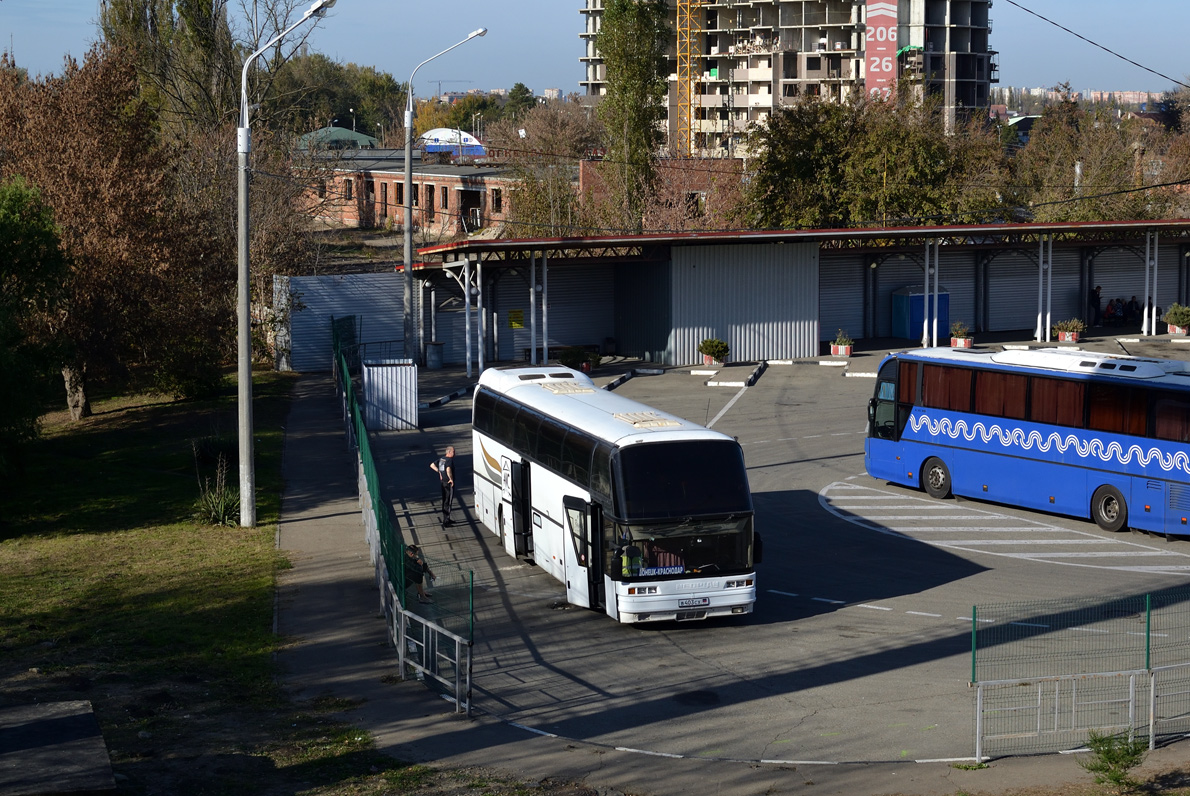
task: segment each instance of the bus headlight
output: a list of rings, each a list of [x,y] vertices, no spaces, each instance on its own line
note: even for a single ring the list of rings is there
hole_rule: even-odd
[[[656,594],[658,591],[658,587],[654,586],[650,586],[646,587],[642,586],[643,587],[628,587],[628,595],[633,595]]]
[[[753,586],[753,579],[750,578],[732,581],[726,581],[725,586],[726,588],[749,587]]]

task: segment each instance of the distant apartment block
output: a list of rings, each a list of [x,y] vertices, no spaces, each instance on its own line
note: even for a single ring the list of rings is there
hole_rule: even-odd
[[[990,46],[992,0],[668,0],[673,38],[670,44],[669,139],[673,154],[729,155],[751,122],[764,121],[775,108],[812,95],[839,102],[858,92],[886,92],[894,82],[910,82],[924,96],[939,97],[949,122],[969,113],[987,114],[991,85],[997,82],[996,53]],[[583,30],[585,78],[580,85],[589,97],[605,93],[605,67],[595,45],[603,17],[604,0],[585,0]]]

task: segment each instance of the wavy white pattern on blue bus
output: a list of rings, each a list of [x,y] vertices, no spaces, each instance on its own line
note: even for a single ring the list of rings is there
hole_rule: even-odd
[[[965,420],[954,421],[949,418],[933,419],[924,415],[911,415],[909,422],[915,432],[920,432],[923,427],[927,429],[930,436],[944,436],[957,440],[960,436],[967,441],[974,441],[977,436],[985,444],[995,438],[1003,447],[1018,447],[1023,450],[1036,450],[1041,453],[1049,453],[1052,449],[1064,455],[1069,450],[1074,450],[1080,458],[1097,458],[1104,462],[1116,462],[1122,465],[1132,464],[1134,456],[1139,465],[1147,467],[1155,461],[1160,468],[1168,473],[1177,470],[1190,474],[1190,457],[1186,452],[1166,453],[1154,447],[1145,451],[1138,445],[1131,445],[1126,449],[1120,443],[1113,441],[1106,444],[1100,439],[1082,440],[1072,434],[1063,437],[1055,431],[1044,437],[1039,431],[1005,427],[996,424],[986,425],[980,420],[970,424]]]

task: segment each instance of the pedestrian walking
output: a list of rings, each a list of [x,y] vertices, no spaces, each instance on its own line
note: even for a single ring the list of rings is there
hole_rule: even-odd
[[[451,513],[454,487],[454,474],[453,465],[455,450],[453,446],[447,446],[445,455],[430,464],[430,468],[438,474],[441,487],[441,500],[442,522],[444,526],[452,525]]]

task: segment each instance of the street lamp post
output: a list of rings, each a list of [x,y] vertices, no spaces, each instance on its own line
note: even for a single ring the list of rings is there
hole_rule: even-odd
[[[415,358],[414,340],[415,336],[412,318],[413,279],[412,274],[412,170],[411,153],[413,141],[413,80],[418,70],[427,63],[474,38],[486,35],[488,28],[479,28],[471,33],[464,39],[419,63],[412,72],[407,87],[407,100],[404,118],[405,131],[404,154],[404,217],[403,316],[404,349],[406,358],[420,360],[420,351]]]
[[[251,149],[250,112],[247,95],[247,82],[250,65],[259,56],[300,25],[313,17],[322,17],[338,0],[315,0],[303,16],[245,59],[242,72],[240,122],[237,132],[238,178],[238,279],[237,302],[238,340],[238,421],[240,505],[240,523],[242,527],[254,527],[256,523],[255,487],[254,480],[250,300],[249,259],[249,193],[248,162]]]
[[[352,128],[353,132],[356,132],[356,119],[355,114],[353,108],[349,108],[349,112],[352,116]]]

